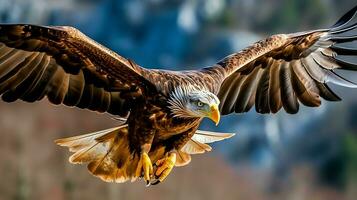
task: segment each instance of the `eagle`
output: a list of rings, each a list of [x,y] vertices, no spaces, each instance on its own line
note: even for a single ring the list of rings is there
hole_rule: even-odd
[[[0,24],[0,94],[3,101],[13,102],[19,99],[28,102],[34,102],[46,98],[52,103],[65,105],[113,115],[118,119],[118,127],[87,134],[56,140],[57,144],[68,148],[72,153],[68,161],[75,164],[86,164],[90,173],[107,182],[122,182],[143,179],[147,185],[153,185],[164,181],[174,167],[187,165],[191,160],[191,154],[203,153],[212,150],[208,143],[230,138],[233,134],[197,130],[203,118],[210,118],[217,126],[221,115],[247,112],[254,106],[257,113],[276,113],[283,108],[288,113],[293,114],[298,112],[300,104],[311,107],[321,106],[321,98],[330,101],[342,100],[328,87],[327,82],[355,89],[357,85],[337,74],[336,70],[357,70],[357,65],[342,58],[357,56],[357,49],[343,45],[357,40],[357,35],[352,34],[356,27],[357,5],[329,28],[288,34],[276,34],[257,42],[246,48],[225,58],[213,65],[196,70],[174,71],[144,68],[130,59],[126,59],[91,39],[73,27],[63,26],[45,26],[25,24]]]

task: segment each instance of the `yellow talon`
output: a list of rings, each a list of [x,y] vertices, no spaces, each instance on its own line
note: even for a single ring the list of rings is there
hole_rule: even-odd
[[[175,165],[176,161],[176,153],[171,152],[168,156],[164,158],[157,161],[156,164],[158,166],[156,171],[155,174],[158,178],[159,183],[160,182],[164,182],[162,181],[168,176]]]
[[[135,173],[136,177],[140,177],[143,171],[144,178],[147,184],[148,185],[149,185],[151,177],[153,174],[153,167],[150,159],[147,153],[143,152],[142,154],[141,152],[141,156]]]

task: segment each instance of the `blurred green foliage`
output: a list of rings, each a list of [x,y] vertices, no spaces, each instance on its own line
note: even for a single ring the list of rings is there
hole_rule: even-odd
[[[349,134],[348,134],[344,137],[343,144],[343,153],[344,157],[343,162],[345,163],[344,166],[344,175],[345,185],[347,185],[352,184],[357,185],[357,132],[353,132]]]

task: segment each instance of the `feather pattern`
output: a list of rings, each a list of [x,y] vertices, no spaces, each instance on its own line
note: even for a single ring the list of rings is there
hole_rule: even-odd
[[[131,154],[128,141],[128,125],[126,124],[121,126],[100,131],[82,135],[61,139],[54,141],[61,146],[68,147],[71,152],[73,152],[69,159],[70,162],[76,164],[88,163],[88,170],[94,175],[107,182],[116,182],[120,183],[129,180],[133,181],[137,179],[136,169],[139,161],[137,154]],[[155,152],[151,153],[155,155]]]

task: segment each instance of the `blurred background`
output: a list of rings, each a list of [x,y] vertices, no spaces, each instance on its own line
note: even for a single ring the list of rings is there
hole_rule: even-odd
[[[117,199],[143,199],[147,200],[174,199],[178,200],[221,199],[229,200],[246,199],[317,199],[315,200],[357,199],[357,90],[349,90],[339,87],[333,87],[344,100],[342,103],[325,103],[319,108],[309,108],[303,107],[297,115],[288,115],[282,111],[275,115],[257,115],[253,109],[248,113],[223,118],[218,128],[206,121],[200,129],[238,133],[232,139],[215,144],[213,152],[194,156],[190,165],[180,168],[176,168],[164,183],[154,187],[145,188],[143,182],[119,184],[105,183],[87,173],[86,166],[70,165],[67,161],[69,154],[66,149],[58,147],[53,143],[54,139],[90,132],[115,126],[116,122],[107,115],[82,110],[50,105],[46,100],[33,104],[18,102],[11,104],[0,102],[0,200],[52,199],[56,200],[67,199]],[[125,57],[135,60],[140,65],[151,68],[190,69],[211,65],[227,55],[238,51],[248,45],[271,34],[294,32],[330,26],[343,14],[357,3],[351,0],[152,0],[0,0],[0,23],[24,23],[58,25],[71,25]],[[357,73],[349,76],[353,79],[357,80]]]

